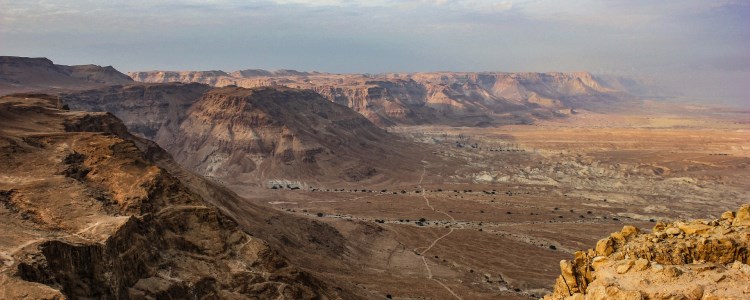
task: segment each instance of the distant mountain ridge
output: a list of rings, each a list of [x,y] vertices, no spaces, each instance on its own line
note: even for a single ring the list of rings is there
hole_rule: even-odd
[[[416,169],[407,161],[416,161],[416,154],[406,142],[376,126],[361,115],[344,106],[329,102],[314,91],[288,88],[280,86],[252,88],[218,88],[199,83],[139,83],[112,68],[92,65],[72,66],[58,65],[44,58],[2,57],[0,61],[1,78],[13,88],[2,88],[2,93],[41,92],[53,94],[59,102],[73,109],[113,113],[122,120],[133,133],[156,142],[171,153],[181,164],[200,174],[231,183],[254,184],[291,180],[297,182],[353,182],[390,180],[407,165]],[[203,76],[224,76],[229,74],[221,71],[194,73],[194,79]],[[271,74],[314,74],[280,69]],[[250,77],[255,70],[244,70],[245,75]]]
[[[531,122],[535,119],[555,117],[572,108],[596,109],[628,100],[632,98],[628,93],[618,89],[587,72],[512,73],[498,72],[448,72],[361,74],[336,74],[287,70],[271,71],[251,69],[232,72],[216,71],[157,71],[128,73],[134,80],[148,83],[197,82],[219,87],[226,86],[253,87],[278,85],[296,88],[311,89],[333,102],[348,106],[377,124],[383,126],[406,124],[448,124],[468,126]]]
[[[5,56],[0,56],[0,95],[23,92],[42,91],[48,92],[70,90],[78,90],[118,84],[130,84],[135,83],[130,77],[118,71],[111,66],[83,65],[68,66],[55,64],[47,58],[36,58]]]

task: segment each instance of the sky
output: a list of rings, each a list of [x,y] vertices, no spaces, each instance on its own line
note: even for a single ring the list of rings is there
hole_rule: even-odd
[[[507,1],[471,0],[208,0],[204,1],[146,0],[115,1],[111,0],[0,0],[0,55],[47,57],[59,64],[86,64],[111,65],[123,72],[150,70],[187,70],[290,69],[339,73],[363,73],[441,71],[503,71],[507,72],[586,71],[598,74],[634,77],[651,83],[672,95],[706,103],[749,105],[750,101],[750,0],[529,0]]]

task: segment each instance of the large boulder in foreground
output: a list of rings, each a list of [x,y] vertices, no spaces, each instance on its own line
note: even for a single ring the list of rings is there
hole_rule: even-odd
[[[577,252],[571,261],[561,260],[561,273],[556,282],[553,293],[543,298],[548,300],[589,299],[750,299],[750,222],[750,204],[745,204],[736,212],[726,211],[719,220],[696,220],[691,222],[657,223],[651,233],[643,233],[633,226],[625,226],[622,231],[613,233],[608,237],[599,241],[594,249]]]

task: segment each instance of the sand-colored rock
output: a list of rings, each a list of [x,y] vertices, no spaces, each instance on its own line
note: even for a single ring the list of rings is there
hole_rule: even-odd
[[[732,223],[733,226],[750,226],[750,205],[744,205],[736,213]]]
[[[613,242],[611,238],[606,238],[598,241],[595,248],[596,253],[601,256],[607,256],[614,252]]]
[[[657,224],[653,233],[641,233],[628,226],[597,243],[595,250],[577,252],[574,260],[561,262],[561,275],[556,282],[552,293],[543,298],[559,300],[573,297],[580,299],[750,299],[750,289],[747,284],[750,280],[750,229],[740,221],[737,225],[721,222],[730,214],[724,214],[720,220],[698,220],[690,222],[676,222],[672,224]],[[747,212],[748,205],[743,205],[736,214],[738,219]],[[582,270],[590,272],[591,276],[578,276]]]
[[[680,224],[679,223],[678,228],[687,234],[700,234],[705,233],[715,227],[699,223],[691,223],[689,224]]]

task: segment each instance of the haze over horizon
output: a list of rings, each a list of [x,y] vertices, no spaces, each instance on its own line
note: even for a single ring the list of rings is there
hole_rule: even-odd
[[[168,1],[135,1],[104,3],[90,0],[53,1],[0,1],[0,55],[47,57],[60,64],[88,64],[111,65],[121,71],[168,70],[235,70],[248,68],[305,70],[338,73],[369,73],[435,71],[588,71],[598,74],[633,76],[650,80],[671,93],[685,99],[711,104],[746,105],[750,96],[750,32],[747,21],[750,16],[749,1],[543,1],[424,0],[402,1],[381,0],[365,1],[356,0]]]

